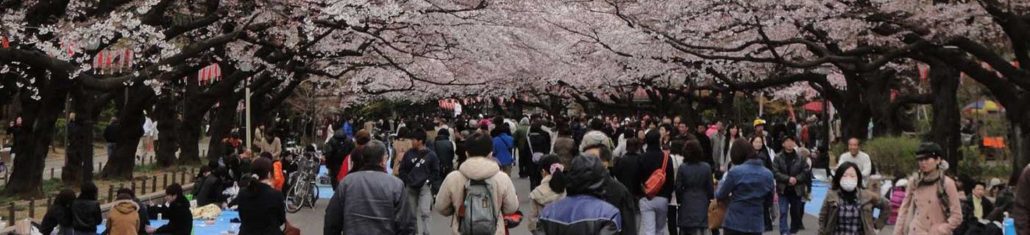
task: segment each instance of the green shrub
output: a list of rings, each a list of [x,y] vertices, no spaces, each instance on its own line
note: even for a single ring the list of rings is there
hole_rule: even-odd
[[[881,175],[889,175],[893,176],[896,172],[900,172],[904,174],[908,174],[914,171],[917,167],[914,154],[922,140],[914,137],[900,136],[890,136],[888,137],[880,137],[865,141],[862,146],[862,150],[869,155],[874,166]],[[831,146],[830,153],[833,157],[838,157],[843,153],[847,151],[846,143]]]
[[[1010,176],[1013,169],[1011,165],[1004,161],[986,162],[980,155],[979,151],[974,147],[964,147],[960,149],[963,156],[960,162],[957,170],[960,175],[965,175],[969,176],[975,180],[987,182],[991,178],[997,178],[1004,179]]]

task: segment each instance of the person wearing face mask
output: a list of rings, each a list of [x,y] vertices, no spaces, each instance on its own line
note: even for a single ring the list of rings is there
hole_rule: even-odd
[[[884,226],[891,212],[889,201],[868,190],[861,190],[860,186],[863,179],[859,166],[850,162],[845,162],[838,167],[834,175],[830,192],[828,192],[819,215],[819,235],[839,234],[854,235],[874,235]],[[874,218],[873,213],[874,209],[879,209],[879,214]]]
[[[959,197],[959,193],[956,186],[955,180],[944,175],[948,165],[941,157],[943,150],[938,144],[927,142],[920,145],[916,154],[918,165],[918,173],[910,178],[906,196],[899,209],[898,220],[894,234],[899,235],[931,234],[942,235],[951,234],[962,222],[962,214]]]

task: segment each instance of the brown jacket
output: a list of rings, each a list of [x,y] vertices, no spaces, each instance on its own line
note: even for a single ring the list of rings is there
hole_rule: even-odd
[[[1030,233],[1030,164],[1028,164],[1022,171],[1021,175],[1019,176],[1015,194],[1015,200],[1011,210],[1011,214],[1016,226],[1016,230],[1020,233]]]
[[[949,177],[941,176],[941,171],[937,171],[937,176],[924,177],[920,174],[910,178],[906,196],[899,209],[894,235],[950,235],[962,223],[962,214],[958,191],[954,180]],[[942,184],[938,180],[944,180],[943,185],[948,201],[942,203],[938,193],[939,188]],[[950,208],[950,216],[945,217],[945,206]]]
[[[891,208],[889,202],[875,193],[865,190],[859,190],[858,202],[861,207],[860,216],[863,227],[863,234],[868,235],[876,235],[876,230],[883,228],[891,212]],[[818,234],[823,235],[828,235],[833,233],[837,226],[838,222],[837,218],[840,199],[837,189],[828,192],[819,215],[819,229]],[[873,219],[873,213],[874,209],[879,209],[879,213],[875,222]]]
[[[500,215],[513,213],[519,209],[519,203],[514,186],[509,176],[500,170],[498,163],[493,159],[485,157],[470,157],[459,167],[458,171],[453,171],[446,176],[436,197],[436,201],[434,205],[434,210],[442,215],[452,217],[451,224],[453,234],[457,235],[459,222],[455,214],[464,202],[464,187],[469,179],[478,180],[485,180],[488,184],[494,199],[495,207],[498,211],[497,216],[498,220],[496,235],[505,235],[505,224]]]
[[[136,235],[139,230],[140,220],[138,212],[139,206],[131,200],[121,200],[114,202],[115,204],[108,213],[107,226],[110,235]]]

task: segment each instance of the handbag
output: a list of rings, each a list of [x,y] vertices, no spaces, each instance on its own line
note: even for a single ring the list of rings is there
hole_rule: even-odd
[[[654,198],[663,187],[666,181],[666,168],[668,163],[669,153],[665,151],[663,158],[662,167],[652,172],[645,183],[645,194],[648,199]]]
[[[532,145],[533,145],[530,137],[528,133],[527,132],[526,139],[526,143],[530,151],[532,157],[531,159],[533,163],[537,163],[543,158],[544,154],[541,152],[535,152],[533,149]]]
[[[710,230],[719,229],[721,228],[724,221],[728,205],[728,203],[716,199],[712,199],[708,208],[708,227]]]
[[[285,222],[284,231],[283,231],[285,235],[300,235],[301,233],[300,229],[296,227],[292,226],[292,225],[289,221]]]

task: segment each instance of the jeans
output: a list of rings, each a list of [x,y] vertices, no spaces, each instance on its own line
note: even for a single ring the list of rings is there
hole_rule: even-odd
[[[433,202],[433,196],[430,191],[430,185],[422,185],[421,189],[406,188],[408,202],[413,208],[417,216],[419,234],[423,234],[427,235],[431,233],[429,229],[431,207]]]
[[[664,234],[669,230],[666,227],[669,199],[664,197],[656,197],[649,200],[645,198],[641,198],[639,201],[639,205],[641,212],[641,234],[647,235]]]
[[[801,225],[803,205],[801,197],[793,193],[780,194],[779,201],[779,229],[781,234],[793,234],[797,233]],[[790,219],[790,224],[788,225],[788,212]]]

